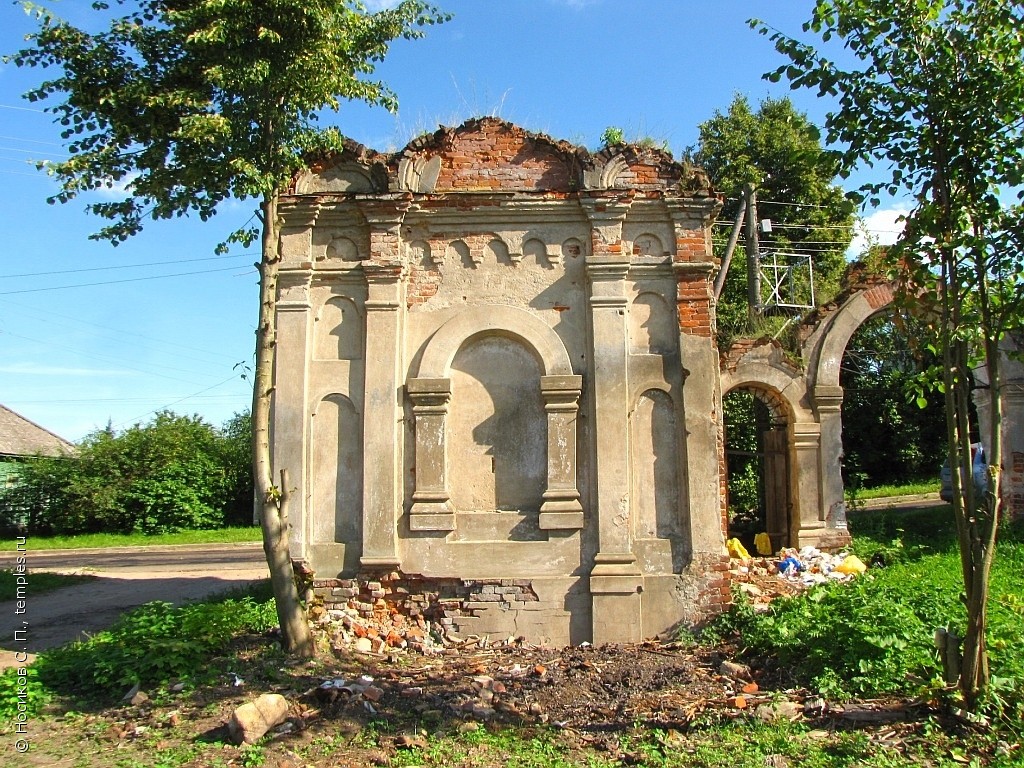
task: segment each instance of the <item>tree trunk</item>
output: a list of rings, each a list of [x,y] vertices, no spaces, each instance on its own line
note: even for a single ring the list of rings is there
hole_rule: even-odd
[[[254,483],[262,531],[264,552],[269,568],[281,633],[282,648],[287,653],[305,657],[314,656],[314,644],[295,582],[289,548],[288,497],[287,474],[282,470],[280,486],[275,485],[270,442],[270,413],[276,345],[276,303],[280,258],[278,250],[277,191],[265,196],[261,206],[263,221],[260,272],[260,303],[258,324],[252,414],[254,450],[253,455]]]

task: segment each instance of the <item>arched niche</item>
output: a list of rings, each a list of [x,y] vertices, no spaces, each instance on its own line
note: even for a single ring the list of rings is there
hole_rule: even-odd
[[[363,324],[361,315],[355,302],[348,298],[335,296],[327,300],[317,314],[314,335],[314,360],[351,360],[363,358]]]
[[[547,247],[543,241],[537,238],[529,238],[523,242],[522,252],[526,263],[531,266],[535,265],[545,269],[551,269],[554,267],[548,254]]]
[[[333,259],[351,262],[360,261],[362,257],[359,252],[358,247],[354,241],[346,237],[336,237],[331,240],[326,249],[326,255],[328,259]]]
[[[646,260],[668,258],[668,254],[661,239],[653,233],[646,232],[636,236],[633,242],[633,256]]]
[[[668,538],[678,534],[680,526],[679,495],[680,460],[675,406],[670,394],[659,389],[647,389],[638,399],[630,415],[631,429],[631,501],[634,536],[639,539]]]
[[[536,356],[515,337],[484,334],[461,346],[454,359],[451,372],[452,400],[448,425],[448,450],[455,459],[452,477],[452,501],[458,511],[481,511],[510,510],[534,513],[534,524],[542,502],[546,473],[545,411],[540,386],[541,370]]]
[[[362,417],[350,399],[340,394],[331,394],[321,400],[313,413],[310,434],[311,499],[312,539],[313,543],[359,543],[361,538],[363,463],[362,452]]]
[[[450,263],[457,263],[464,267],[476,267],[479,263],[473,259],[471,253],[469,246],[462,240],[454,240],[447,246],[445,259]]]
[[[576,482],[576,420],[582,377],[573,374],[568,354],[558,335],[540,319],[523,309],[505,306],[479,306],[465,310],[441,326],[430,339],[422,355],[417,376],[409,379],[406,386],[414,414],[416,446],[416,484],[410,516],[411,531],[454,531],[456,506],[452,502],[450,468],[459,458],[451,444],[449,423],[452,397],[456,395],[452,380],[471,388],[466,371],[452,366],[465,347],[464,365],[478,372],[481,366],[501,358],[500,375],[518,381],[501,384],[521,398],[539,398],[544,410],[546,457],[538,527],[542,530],[579,529],[584,523]],[[493,387],[500,386],[492,381],[493,371],[486,374]],[[522,365],[509,362],[522,356]]]
[[[678,335],[677,326],[673,310],[662,295],[651,292],[642,292],[633,300],[629,315],[630,337],[630,351],[634,354],[647,354],[668,355],[676,352]]]
[[[437,265],[430,244],[424,240],[417,240],[407,244],[409,263],[426,268],[431,268]]]
[[[511,265],[513,262],[507,244],[502,240],[498,238],[494,238],[487,243],[484,248],[485,259],[492,263],[503,265]]]

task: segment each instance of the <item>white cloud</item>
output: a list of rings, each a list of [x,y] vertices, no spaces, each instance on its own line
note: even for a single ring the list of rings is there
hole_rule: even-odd
[[[898,220],[909,214],[909,209],[901,207],[876,209],[860,221],[855,228],[855,235],[847,252],[850,257],[858,257],[871,245],[890,245],[896,242],[904,227],[905,222]]]

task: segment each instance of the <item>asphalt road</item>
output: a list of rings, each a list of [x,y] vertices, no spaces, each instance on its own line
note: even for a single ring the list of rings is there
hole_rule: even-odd
[[[24,604],[14,601],[0,602],[0,668],[24,661],[25,657],[87,635],[108,627],[125,611],[151,601],[160,600],[178,604],[247,585],[269,576],[260,543],[69,550],[31,551],[31,538],[25,555],[28,570]],[[32,572],[53,571],[96,575],[95,580],[37,595],[32,594]],[[0,569],[14,568],[17,552],[1,552]]]

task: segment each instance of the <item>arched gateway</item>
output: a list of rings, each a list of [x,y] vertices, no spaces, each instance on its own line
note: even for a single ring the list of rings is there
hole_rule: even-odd
[[[776,494],[775,506],[768,509],[768,527],[775,547],[811,545],[829,549],[846,544],[849,539],[845,526],[845,503],[841,471],[842,451],[842,389],[839,383],[840,364],[849,340],[863,323],[892,305],[894,284],[880,281],[852,287],[837,301],[819,309],[802,328],[801,358],[798,365],[787,359],[776,342],[739,341],[722,358],[722,394],[746,388],[758,393],[769,393],[783,404],[787,419],[783,430],[775,433],[774,449],[785,457],[766,469],[765,485],[782,487],[786,493],[782,502]]]

